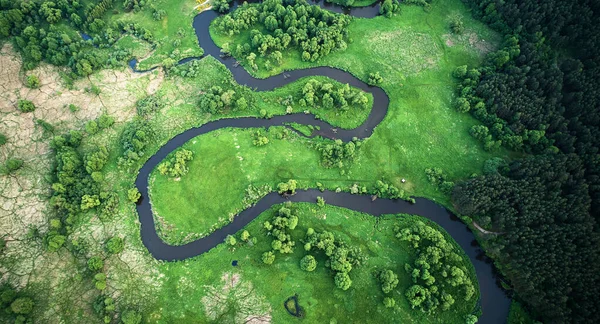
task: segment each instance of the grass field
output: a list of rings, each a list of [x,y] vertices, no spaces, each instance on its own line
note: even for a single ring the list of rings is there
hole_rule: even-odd
[[[365,80],[369,72],[378,71],[384,77],[383,88],[391,98],[388,115],[358,151],[356,161],[343,170],[329,170],[320,166],[318,155],[309,149],[310,144],[300,145],[273,140],[265,147],[255,147],[250,144],[250,131],[223,131],[216,137],[209,134],[197,139],[192,148],[202,160],[192,162],[189,174],[180,183],[159,179],[152,185],[153,203],[167,228],[172,227],[177,239],[170,237],[169,242],[178,242],[188,235],[192,238],[206,233],[217,224],[222,224],[244,206],[239,201],[248,185],[274,185],[291,177],[312,188],[319,182],[331,189],[346,189],[355,182],[371,188],[375,181],[383,179],[412,195],[430,198],[450,207],[449,197],[427,181],[424,169],[431,167],[441,167],[451,180],[463,179],[474,173],[480,173],[484,161],[494,156],[511,157],[503,150],[493,153],[485,152],[479,143],[467,133],[470,127],[478,123],[469,115],[456,112],[453,108],[455,80],[450,75],[456,66],[465,64],[477,65],[485,52],[493,49],[497,41],[497,36],[478,22],[469,17],[462,3],[457,0],[436,3],[428,14],[419,6],[403,6],[401,15],[391,18],[355,19],[350,26],[351,43],[346,51],[334,53],[316,63],[300,62],[298,52],[289,52],[282,66],[270,71],[260,70],[252,72],[259,77],[266,77],[290,69],[319,65],[329,65],[344,69]],[[284,113],[285,108],[276,102],[286,94],[299,91],[301,81],[274,91],[256,94],[257,110],[265,108],[277,115]],[[464,13],[465,33],[459,36],[450,34],[447,22],[450,16]],[[336,125],[353,126],[359,124],[363,117],[357,115],[352,124],[352,115],[325,117]],[[243,42],[245,35],[235,38],[223,37],[213,31],[216,43]],[[226,161],[231,168],[217,168]],[[176,207],[171,207],[169,201],[176,201]],[[210,194],[209,188],[219,188]],[[257,161],[252,167],[248,161]]]
[[[263,252],[270,250],[270,238],[266,236],[261,224],[270,218],[277,206],[262,214],[245,228],[257,239],[257,244],[252,246],[242,242],[232,248],[222,244],[209,252],[186,262],[168,263],[161,266],[166,282],[157,302],[161,307],[147,316],[150,322],[176,322],[186,318],[193,318],[200,322],[207,322],[207,315],[218,309],[225,314],[221,319],[227,323],[230,315],[235,314],[233,307],[254,309],[243,301],[253,300],[255,306],[264,304],[263,309],[271,309],[272,323],[285,323],[299,321],[287,313],[283,306],[285,299],[298,293],[299,302],[307,314],[301,322],[312,323],[461,323],[475,306],[475,298],[467,303],[455,303],[456,308],[429,316],[411,309],[403,295],[404,290],[412,284],[409,276],[404,275],[403,265],[415,258],[414,250],[408,245],[394,238],[392,230],[394,225],[408,226],[421,217],[408,215],[386,216],[378,222],[371,216],[327,205],[321,209],[314,204],[303,203],[292,205],[299,208],[300,222],[292,234],[296,241],[302,238],[308,227],[331,231],[367,252],[368,260],[363,266],[353,269],[350,274],[354,284],[347,292],[337,289],[322,257],[317,257],[318,266],[314,272],[308,273],[300,270],[299,261],[305,254],[301,246],[297,246],[294,253],[283,256],[279,253],[271,266],[262,263],[260,257]],[[396,308],[386,309],[382,302],[384,296],[373,274],[377,269],[392,268],[399,276],[400,284],[390,295],[396,299]],[[222,303],[229,307],[214,308],[198,307],[198,302],[215,291],[221,292]],[[242,292],[251,294],[243,299],[238,297]],[[238,260],[238,267],[232,267],[232,260]],[[469,277],[476,282],[473,271]]]

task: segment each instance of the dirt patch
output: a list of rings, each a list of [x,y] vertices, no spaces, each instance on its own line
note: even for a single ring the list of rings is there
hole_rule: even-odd
[[[243,281],[238,273],[225,272],[221,277],[221,284],[218,286],[205,286],[206,294],[202,299],[203,304],[208,318],[213,321],[218,319],[222,323],[271,323],[271,309],[263,296],[259,296],[250,282]]]

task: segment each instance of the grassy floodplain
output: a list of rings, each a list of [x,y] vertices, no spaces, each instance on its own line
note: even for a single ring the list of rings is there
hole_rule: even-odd
[[[291,234],[296,241],[304,237],[307,229],[311,227],[318,231],[328,230],[368,253],[368,260],[365,264],[352,270],[353,287],[344,292],[336,288],[329,270],[324,265],[325,259],[317,257],[317,270],[308,273],[300,269],[299,262],[305,254],[301,246],[296,248],[294,253],[287,255],[278,254],[273,265],[263,265],[260,259],[262,253],[269,250],[271,238],[266,235],[261,223],[270,219],[279,206],[275,206],[262,214],[244,229],[257,238],[257,244],[252,246],[240,241],[234,248],[222,244],[207,253],[187,261],[162,265],[161,269],[171,281],[163,290],[157,302],[163,310],[148,316],[160,322],[181,321],[185,316],[195,318],[203,323],[210,311],[197,305],[213,288],[221,289],[235,278],[241,282],[237,287],[244,289],[244,283],[251,283],[255,297],[271,306],[272,323],[282,323],[294,320],[283,307],[284,300],[297,293],[300,305],[306,310],[303,322],[318,323],[346,323],[350,322],[373,323],[388,323],[392,317],[394,322],[409,323],[462,323],[465,316],[473,311],[476,297],[469,302],[458,301],[452,310],[431,316],[412,309],[401,293],[412,284],[409,276],[405,274],[403,267],[405,262],[411,262],[416,256],[410,245],[395,238],[392,229],[397,224],[402,227],[409,226],[417,219],[433,224],[421,217],[409,215],[387,215],[378,221],[372,216],[333,206],[318,207],[314,204],[298,203],[292,206],[299,209],[300,218],[298,227]],[[397,288],[386,296],[393,296],[396,300],[396,307],[389,309],[384,307],[382,302],[384,295],[372,273],[385,268],[397,272],[400,281]],[[235,299],[235,292],[224,296],[231,307],[243,305],[243,300]],[[476,282],[474,271],[468,260],[465,265],[471,270],[469,277]],[[238,261],[238,267],[230,266],[233,259]],[[234,314],[225,312],[226,322]],[[432,224],[443,232],[447,239],[454,242],[443,230]],[[177,298],[183,294],[187,297],[183,299]]]
[[[479,22],[471,19],[460,1],[450,1],[436,4],[428,14],[419,6],[403,6],[401,14],[391,18],[354,19],[349,28],[351,43],[346,51],[333,53],[316,63],[301,62],[299,52],[292,51],[286,54],[282,65],[269,71],[264,70],[261,58],[257,58],[258,70],[249,72],[260,78],[299,68],[326,65],[345,69],[365,81],[369,72],[379,71],[384,80],[382,87],[392,99],[387,116],[357,152],[357,159],[343,170],[322,168],[318,162],[318,153],[303,147],[311,147],[310,141],[298,140],[307,144],[301,146],[272,139],[266,147],[253,147],[250,140],[252,130],[245,131],[233,130],[234,134],[220,133],[218,137],[209,134],[192,141],[198,157],[204,161],[192,161],[189,172],[180,182],[157,178],[152,187],[154,205],[165,228],[172,228],[171,234],[163,233],[163,238],[172,243],[181,243],[207,233],[217,225],[225,222],[243,207],[240,199],[249,185],[269,185],[274,187],[277,183],[292,178],[300,181],[303,187],[316,187],[318,182],[329,188],[346,190],[355,183],[371,188],[377,180],[386,180],[411,195],[429,197],[449,207],[449,197],[427,181],[424,169],[432,167],[441,167],[451,180],[463,179],[474,173],[480,173],[484,161],[494,156],[507,157],[508,152],[503,150],[493,153],[484,151],[479,142],[468,134],[469,128],[477,123],[470,115],[458,113],[453,107],[455,81],[451,74],[457,65],[477,65],[486,52],[494,48],[498,40],[496,35]],[[278,115],[285,112],[283,105],[277,105],[288,93],[299,93],[303,82],[299,81],[271,92],[258,93],[257,110],[266,108]],[[354,127],[362,122],[365,111],[360,111],[354,120],[348,112],[340,118],[324,115],[324,119],[335,125]],[[247,42],[248,33],[226,38],[213,28],[211,35],[218,44],[234,44]],[[463,35],[451,35],[448,26],[449,17],[462,14],[466,27]],[[224,168],[214,173],[219,161],[225,161],[234,168]],[[241,166],[247,161],[263,161],[250,168]],[[220,188],[210,193],[209,188]],[[293,107],[296,112],[302,107]]]

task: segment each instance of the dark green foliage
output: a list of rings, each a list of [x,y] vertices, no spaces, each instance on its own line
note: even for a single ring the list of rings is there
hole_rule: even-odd
[[[484,161],[484,165],[483,170],[484,175],[489,175],[496,174],[500,173],[500,171],[505,169],[508,165],[508,164],[504,159],[496,157]]]
[[[575,155],[552,154],[533,157],[511,163],[508,170],[472,179],[457,185],[453,194],[453,200],[460,213],[474,217],[485,215],[491,218],[493,230],[505,233],[489,241],[488,253],[498,260],[516,292],[530,304],[537,313],[556,318],[569,318],[564,322],[578,322],[573,317],[591,318],[595,312],[595,298],[599,293],[600,238],[595,227],[596,221],[590,211],[591,202],[582,161]]]
[[[148,121],[138,118],[136,118],[125,126],[120,140],[123,151],[123,155],[119,162],[121,165],[125,164],[129,165],[136,161],[141,157],[145,155],[145,150],[148,144],[152,140],[153,131]]]
[[[32,101],[21,99],[19,99],[18,102],[18,109],[22,112],[24,113],[31,112],[35,111],[36,108]]]
[[[124,0],[123,2],[123,6],[126,11],[132,11],[137,12],[141,10],[145,4],[146,4],[147,0]]]
[[[54,133],[55,127],[51,124],[41,119],[36,119],[36,124],[41,127],[43,131],[45,136],[49,134],[50,134]]]
[[[223,112],[226,109],[240,110],[245,109],[249,106],[248,102],[244,97],[244,92],[249,90],[241,87],[235,90],[233,89],[226,90],[218,86],[212,86],[202,97],[199,104],[202,111],[214,114]],[[240,101],[241,99],[245,100]]]
[[[293,250],[295,243],[290,234],[291,230],[295,229],[298,223],[298,217],[295,213],[297,210],[282,206],[270,222],[265,222],[264,227],[273,238],[272,245],[273,251],[278,251],[283,254],[293,253]]]
[[[158,111],[164,107],[165,105],[164,101],[160,97],[155,95],[151,95],[137,101],[136,106],[138,116],[146,116]]]
[[[425,172],[429,181],[434,185],[438,186],[443,192],[447,193],[451,192],[455,182],[448,181],[447,176],[442,169],[438,168],[426,168]]]
[[[350,16],[332,13],[317,6],[313,6],[304,0],[291,0],[283,2],[282,0],[267,0],[254,6],[243,5],[233,12],[218,20],[216,25],[219,31],[230,35],[237,34],[244,30],[251,29],[250,42],[229,50],[233,55],[239,58],[245,58],[253,69],[257,68],[254,62],[257,53],[263,57],[268,57],[271,53],[288,51],[292,48],[297,48],[300,52],[303,60],[312,62],[327,55],[333,51],[346,49],[347,27],[351,19]],[[214,8],[221,9],[227,5],[222,1],[218,1],[219,6]],[[268,32],[263,33],[259,28],[260,24],[264,26]]]
[[[6,135],[5,135],[1,133],[0,134],[0,146],[2,146],[6,144],[7,143],[7,139]]]
[[[433,227],[419,221],[409,228],[395,228],[396,237],[402,241],[409,241],[417,251],[417,259],[411,264],[405,264],[405,271],[412,277],[413,285],[405,291],[405,295],[413,308],[419,308],[428,313],[435,311],[440,305],[444,311],[451,308],[457,297],[469,302],[475,293],[475,288],[468,275],[468,269],[463,266],[464,260],[457,252],[457,248],[450,242],[446,241],[443,234]],[[450,287],[459,288],[460,294],[454,296],[450,294]]]
[[[394,13],[399,13],[400,11],[400,5],[398,1],[399,0],[384,0],[380,7],[379,11],[380,15],[384,15],[389,18],[393,16]]]
[[[97,123],[99,128],[102,129],[106,129],[112,126],[114,123],[115,122],[114,117],[110,116],[106,114],[103,114],[98,118]]]

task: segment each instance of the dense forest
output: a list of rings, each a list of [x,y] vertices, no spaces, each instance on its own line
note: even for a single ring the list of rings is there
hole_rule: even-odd
[[[488,55],[486,63],[478,69],[458,68],[454,75],[462,80],[456,109],[470,112],[485,125],[472,128],[472,135],[484,142],[484,147],[491,150],[503,145],[513,150],[532,154],[528,158],[510,163],[484,175],[457,184],[453,193],[454,202],[460,213],[473,216],[477,221],[501,234],[487,242],[489,254],[493,256],[520,298],[524,299],[535,316],[547,323],[597,323],[600,319],[597,309],[600,284],[600,240],[598,223],[600,212],[600,156],[598,150],[600,138],[600,84],[597,77],[600,73],[600,39],[598,31],[600,6],[598,2],[582,0],[536,2],[532,1],[464,0],[472,7],[474,15],[506,36],[501,49]]]

